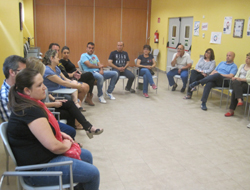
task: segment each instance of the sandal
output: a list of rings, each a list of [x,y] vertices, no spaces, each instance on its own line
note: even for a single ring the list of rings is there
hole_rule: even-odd
[[[78,109],[82,112],[87,112],[85,111],[87,110],[82,107],[78,107]]]
[[[97,129],[93,132],[91,132],[91,128],[87,131],[86,132],[87,135],[90,139],[93,138],[93,135],[98,135],[100,134],[105,130],[101,129]]]
[[[191,96],[184,96],[183,99],[191,99]]]

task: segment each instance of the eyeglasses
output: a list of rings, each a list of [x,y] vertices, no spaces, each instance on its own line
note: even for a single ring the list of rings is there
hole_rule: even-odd
[[[177,48],[177,50],[184,50],[181,48]]]
[[[15,70],[16,73],[18,73],[22,70],[16,69],[18,70]]]

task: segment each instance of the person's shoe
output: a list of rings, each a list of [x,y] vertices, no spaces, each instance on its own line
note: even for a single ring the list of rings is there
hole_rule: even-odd
[[[131,93],[135,93],[135,90],[131,88],[130,90],[126,88],[125,89],[125,90],[130,92]]]
[[[99,97],[99,101],[102,103],[106,103],[106,101],[103,96],[103,95]]]
[[[188,86],[191,88],[191,91],[194,91],[194,87],[198,86],[199,84],[200,83],[196,81],[192,83]]]
[[[201,107],[202,110],[206,111],[207,110],[206,103],[204,102],[202,102]]]
[[[96,129],[94,132],[90,130],[88,131],[86,131],[87,136],[91,139],[93,138],[93,135],[98,135],[102,133],[103,133],[104,130],[102,129]]]
[[[185,88],[183,88],[179,91],[183,93],[184,91],[185,93]]]
[[[225,115],[225,117],[229,117],[234,115],[234,112],[230,113],[231,112],[227,112]]]
[[[113,93],[110,93],[106,92],[106,93],[109,97],[111,100],[115,100],[115,97],[111,94]]]
[[[172,88],[172,91],[175,91],[178,85],[175,83]]]
[[[153,83],[152,87],[154,90],[157,89],[157,86],[154,84]]]
[[[237,107],[244,105],[243,104],[243,102],[239,102],[237,105]]]
[[[147,93],[143,93],[143,95],[145,98],[149,98],[149,95]]]

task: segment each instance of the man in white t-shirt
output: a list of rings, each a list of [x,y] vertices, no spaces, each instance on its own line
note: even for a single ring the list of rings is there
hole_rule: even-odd
[[[186,86],[188,79],[188,69],[190,69],[192,65],[193,61],[191,59],[189,54],[185,52],[184,47],[183,45],[179,45],[177,48],[177,53],[174,54],[173,57],[171,64],[172,67],[175,67],[167,73],[168,81],[169,81],[169,85],[172,86],[172,91],[175,91],[177,87],[177,85],[174,80],[174,76],[179,74],[183,82],[183,86],[181,90],[181,92],[185,92]]]

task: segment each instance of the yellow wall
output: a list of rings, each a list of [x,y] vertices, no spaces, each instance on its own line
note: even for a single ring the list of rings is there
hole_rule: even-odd
[[[33,0],[0,0],[0,55],[0,70],[1,68],[0,75],[0,85],[1,85],[4,78],[5,78],[2,71],[3,61],[4,63],[5,58],[13,54],[23,56],[23,38],[28,32],[33,36],[34,36],[33,23]],[[28,12],[25,17],[25,21],[23,24],[23,31],[20,31],[19,18],[19,2],[23,2],[23,10],[27,12]]]
[[[226,53],[233,50],[236,54],[235,62],[238,66],[245,62],[246,53],[250,52],[250,38],[246,35],[248,19],[250,15],[249,9],[250,5],[250,1],[244,0],[212,0],[208,1],[202,0],[181,0],[177,1],[169,0],[152,0],[151,13],[150,45],[154,49],[158,48],[160,50],[159,61],[159,66],[161,70],[166,70],[167,52],[166,44],[168,39],[168,19],[172,17],[186,17],[193,16],[193,21],[200,21],[200,36],[193,36],[192,43],[192,52],[191,57],[196,65],[200,55],[203,55],[206,49],[211,47],[215,52],[215,56],[216,64],[226,60]],[[233,38],[234,19],[245,19],[243,35],[243,38]],[[225,16],[231,16],[233,17],[231,34],[223,34],[223,25]],[[211,32],[222,32],[222,37],[221,44],[209,44],[210,40]],[[159,44],[154,44],[154,33],[157,29],[160,35]],[[206,22],[208,23],[208,31],[201,31],[201,23]],[[205,33],[205,38],[202,38],[202,33]],[[156,22],[160,18],[160,23]],[[203,14],[205,17],[203,20]],[[162,42],[164,37],[164,43]]]
[[[33,0],[23,0],[24,14],[23,32],[23,37],[26,38],[28,37],[33,38],[34,36],[34,25],[33,8]],[[34,39],[32,39],[31,38],[30,45],[34,45]],[[24,39],[24,44],[26,41],[26,39]]]

